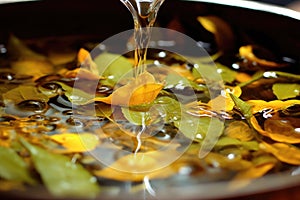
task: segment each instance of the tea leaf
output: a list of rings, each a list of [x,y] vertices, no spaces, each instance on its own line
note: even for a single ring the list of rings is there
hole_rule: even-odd
[[[272,87],[273,92],[279,100],[287,99],[291,98],[295,98],[295,97],[299,96],[300,92],[300,84],[295,84],[297,83],[292,84],[286,83],[274,83]]]
[[[107,97],[98,97],[94,98],[94,101],[98,101],[103,102],[108,104],[126,106],[133,106],[143,104],[147,104],[153,102],[163,87],[163,85],[159,83],[155,83],[155,80],[153,76],[149,73],[145,72],[145,73],[139,75],[138,77],[127,84],[115,90],[112,94]]]
[[[234,102],[236,107],[240,110],[247,120],[249,120],[252,116],[252,106],[239,98],[233,94],[229,93],[230,96]]]
[[[82,90],[69,86],[61,82],[57,82],[65,91],[65,93],[64,93],[71,102],[77,105],[83,105],[87,104],[87,102],[91,101],[91,100],[94,96],[94,95],[87,93]]]
[[[36,169],[41,176],[42,180],[47,188],[54,196],[61,197],[91,198],[95,198],[99,191],[99,187],[95,178],[81,165],[72,161],[70,157],[64,155],[51,153],[44,149],[40,147],[31,144],[24,139],[20,137],[20,141],[26,148],[31,153],[32,161]]]
[[[263,142],[260,144],[260,148],[272,154],[281,161],[287,163],[295,165],[300,165],[300,149],[292,145],[283,143],[279,143],[269,144],[265,142]]]
[[[104,77],[104,80],[100,80],[101,84],[113,87],[118,82],[122,79],[126,77],[133,77],[132,71],[133,67],[133,64],[129,62],[129,60],[123,56],[122,55],[104,52],[95,58],[94,61],[96,64],[98,68],[98,72],[100,76]]]
[[[89,133],[64,133],[60,134],[57,134],[49,136],[50,138],[56,142],[61,144],[62,146],[66,148],[65,150],[61,150],[62,152],[67,153],[85,152],[90,151],[96,148],[96,147],[99,143],[99,139],[96,135]]]
[[[233,146],[242,147],[248,150],[252,150],[256,151],[259,150],[259,146],[258,142],[254,140],[252,141],[241,141],[235,138],[225,137],[224,136],[220,138],[219,139],[215,145],[215,148],[222,148],[228,146]]]
[[[37,100],[47,102],[49,99],[50,98],[46,95],[40,92],[39,91],[35,86],[25,85],[21,85],[3,94],[3,97],[4,101],[11,101],[17,104],[25,100]]]
[[[13,149],[0,146],[0,155],[1,159],[0,166],[0,177],[1,177],[7,180],[11,180],[24,182],[30,184],[35,184],[36,182],[31,176],[29,169],[29,167],[27,164]]]
[[[197,17],[197,19],[202,25],[205,29],[214,34],[217,45],[220,50],[224,52],[228,51],[232,49],[234,44],[235,44],[234,34],[230,25],[225,21],[221,18],[216,16],[201,16]]]

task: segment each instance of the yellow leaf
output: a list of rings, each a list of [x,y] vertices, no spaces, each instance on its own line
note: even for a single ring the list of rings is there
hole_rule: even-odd
[[[252,163],[246,160],[240,159],[241,158],[230,159],[220,154],[212,152],[210,152],[204,159],[206,160],[204,161],[210,165],[211,165],[223,168],[223,169],[236,170],[238,171],[247,169],[251,167],[252,165]]]
[[[261,111],[265,109],[272,109],[275,111],[279,110],[283,110],[286,108],[291,106],[295,104],[300,104],[300,100],[289,100],[285,101],[277,100],[270,101],[256,100],[250,100],[246,102],[249,103],[252,107],[252,113],[256,113]]]
[[[92,60],[92,57],[91,57],[89,52],[86,50],[82,48],[81,48],[78,53],[77,56],[77,60],[79,64],[80,64],[82,69],[85,69],[89,71],[95,76],[99,76],[98,68],[96,63]]]
[[[49,136],[52,140],[60,144],[65,148],[67,149],[63,150],[61,151],[65,153],[85,152],[93,150],[99,143],[99,139],[96,135],[89,133],[64,133],[62,134],[58,134]]]
[[[197,17],[197,19],[202,25],[205,29],[214,34],[217,45],[220,50],[225,52],[229,50],[229,52],[233,48],[235,43],[234,36],[231,26],[225,21],[219,17],[215,16],[201,16]]]
[[[233,138],[237,139],[241,141],[249,141],[253,139],[254,138],[254,134],[252,130],[248,125],[248,124],[242,121],[232,121],[225,130],[225,135],[230,137]]]
[[[36,79],[40,77],[46,75],[51,74],[55,71],[54,70],[53,64],[46,60],[40,60],[33,58],[25,58],[22,60],[18,60],[11,63],[11,67],[13,71],[17,74],[32,76]]]
[[[146,177],[150,179],[162,178],[166,178],[177,173],[177,167],[174,163],[180,162],[180,158],[173,163],[167,158],[171,158],[177,155],[174,150],[170,150],[172,151],[164,152],[158,151],[154,151],[143,153],[130,154],[123,157],[118,160],[109,166],[101,170],[95,170],[94,173],[97,176],[115,180],[122,181],[142,181]],[[167,153],[168,157],[165,157]]]
[[[250,121],[255,130],[259,132],[260,134],[268,137],[274,140],[274,141],[281,142],[292,143],[290,144],[300,143],[300,134],[296,132],[293,126],[289,124],[288,125],[288,121],[285,121],[282,126],[282,122],[281,118],[277,119],[273,113],[272,117],[268,118],[264,123],[264,127],[261,126],[255,116],[251,117]],[[274,113],[275,113],[280,110],[283,110],[291,106],[296,104],[300,104],[300,100],[292,100],[284,101],[276,100],[268,102],[261,100],[251,100],[246,102],[252,105],[252,113],[254,114],[259,112],[265,109],[270,109]]]
[[[254,54],[253,45],[245,45],[247,46],[242,46],[239,48],[239,52],[240,56],[245,58],[250,61],[257,63],[259,65],[267,67],[281,67],[284,65],[275,62],[263,59],[258,57]]]
[[[265,142],[262,142],[260,145],[261,149],[262,149],[272,154],[278,159],[283,162],[295,165],[300,165],[300,149],[288,144],[283,143],[279,143],[269,144]]]
[[[131,106],[135,105],[146,104],[151,103],[157,96],[162,89],[164,84],[156,83],[154,78],[150,73],[146,72],[143,73],[138,76],[138,77],[127,84],[115,90],[112,94],[107,97],[98,97],[94,98],[94,101],[98,101],[103,102],[108,104],[117,105]]]
[[[99,76],[84,68],[76,68],[76,69],[69,71],[64,72],[64,76],[67,78],[77,78],[90,80],[94,80],[96,81],[100,79],[100,76]]]
[[[220,95],[217,97],[209,101],[208,104],[213,110],[220,111],[231,111],[233,108],[235,104],[230,96],[230,93],[233,94],[238,97],[240,96],[242,92],[240,87],[238,86],[234,87],[227,87],[225,90],[224,94]]]

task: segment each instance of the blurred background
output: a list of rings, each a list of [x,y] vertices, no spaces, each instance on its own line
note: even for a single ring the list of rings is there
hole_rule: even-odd
[[[266,3],[273,4],[286,7],[290,8],[297,11],[300,11],[300,0],[251,0],[254,1]]]

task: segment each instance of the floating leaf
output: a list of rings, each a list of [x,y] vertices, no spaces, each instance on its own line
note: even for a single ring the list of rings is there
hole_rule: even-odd
[[[278,67],[282,67],[286,65],[287,64],[277,63],[272,61],[257,57],[254,52],[258,49],[262,51],[269,51],[257,45],[244,45],[246,46],[242,46],[239,48],[239,52],[240,56],[245,58],[250,61],[248,62],[253,62],[257,64],[258,65],[266,67],[271,67],[275,68]]]
[[[242,141],[235,138],[228,137],[226,136],[221,136],[215,145],[215,148],[223,148],[229,146],[233,146],[242,147],[248,150],[252,150],[256,151],[259,150],[259,146],[258,142],[254,140],[250,141]]]
[[[230,159],[227,157],[217,153],[211,152],[204,157],[205,162],[209,165],[217,167],[220,167],[224,169],[235,170],[239,171],[242,170],[249,169],[252,165],[253,164],[249,161],[238,158]]]
[[[260,100],[251,100],[246,102],[252,105],[252,110],[253,114],[258,114],[264,110],[268,110],[272,111],[273,115],[265,120],[264,125],[260,124],[255,116],[251,117],[250,120],[252,127],[262,135],[266,136],[274,140],[274,141],[290,143],[292,144],[296,143],[300,143],[300,135],[290,123],[288,119],[281,118],[276,117],[275,115],[278,111],[283,110],[294,105],[300,105],[300,100],[290,100],[284,101],[276,100],[267,102]]]
[[[98,68],[98,72],[100,76],[104,77],[104,79],[100,81],[102,85],[107,85],[113,87],[118,82],[122,79],[126,77],[133,77],[132,68],[133,70],[133,65],[128,59],[121,55],[117,54],[110,53],[104,52],[97,56],[94,60]]]
[[[208,102],[208,104],[213,110],[218,111],[231,111],[233,108],[235,104],[235,103],[231,97],[230,95],[235,95],[233,96],[239,97],[240,96],[242,92],[240,87],[236,86],[237,87],[231,87],[227,86],[224,91],[225,94],[222,94],[213,99]]]
[[[11,68],[16,74],[32,76],[36,79],[42,76],[54,73],[54,68],[53,64],[48,61],[42,60],[36,60],[32,58],[25,58],[27,59],[19,60],[11,62]]]
[[[172,150],[168,152],[152,151],[144,153],[140,153],[130,154],[122,157],[115,162],[111,165],[103,169],[98,171],[94,171],[94,174],[97,176],[115,180],[122,181],[142,181],[146,177],[150,179],[159,179],[166,178],[170,176],[175,174],[177,172],[173,168],[168,158],[172,159],[172,156],[176,156],[175,150]]]
[[[202,25],[205,29],[214,34],[217,45],[219,49],[219,50],[224,52],[232,50],[233,46],[235,43],[234,34],[230,25],[225,21],[219,17],[215,16],[201,16],[197,17],[197,19]]]
[[[250,128],[248,124],[242,121],[232,121],[225,130],[225,135],[230,137],[233,138],[239,139],[241,141],[249,141],[253,139],[254,137],[254,133],[252,129]]]
[[[27,164],[13,149],[0,146],[0,155],[1,159],[0,166],[0,177],[9,180],[24,182],[30,184],[35,184],[36,182],[31,176],[29,167]]]
[[[37,100],[45,102],[47,102],[49,97],[46,95],[40,92],[39,91],[37,87],[28,85],[21,85],[3,94],[3,99],[6,101],[11,101],[17,104],[23,101],[28,100]]]
[[[221,63],[216,62],[218,63],[216,63],[218,73],[221,74],[222,80],[227,83],[231,83],[236,80],[236,77],[238,73],[236,71],[232,70],[226,66],[221,64]]]
[[[95,178],[81,165],[72,161],[70,157],[64,155],[51,153],[46,150],[39,147],[31,144],[24,139],[20,138],[21,143],[26,147],[30,153],[35,168],[41,176],[43,182],[47,188],[54,196],[61,197],[89,198],[95,198],[99,192],[99,187]]]
[[[253,114],[254,113],[257,113],[265,109],[271,109],[275,111],[282,110],[293,105],[298,105],[300,104],[300,100],[288,100],[284,101],[278,100],[271,101],[257,100],[250,100],[246,102],[250,105],[251,105]]]
[[[115,90],[112,94],[107,97],[98,97],[94,98],[94,101],[98,101],[103,102],[109,104],[116,105],[131,106],[143,104],[147,104],[153,102],[163,87],[163,85],[159,83],[156,83],[154,78],[150,73],[144,72],[146,73],[141,74],[136,78],[138,79],[133,80],[127,84]]]
[[[90,151],[96,148],[96,147],[99,143],[99,139],[95,134],[87,133],[63,133],[61,134],[57,134],[49,136],[51,139],[60,144],[65,148],[67,149],[63,150],[61,152],[68,153],[85,152]]]
[[[230,95],[230,96],[234,102],[235,106],[240,110],[245,117],[245,118],[249,120],[252,116],[252,106],[248,103],[242,100],[233,94],[229,93]]]
[[[300,149],[292,145],[283,143],[276,143],[270,144],[265,142],[261,142],[263,143],[260,143],[260,148],[272,154],[281,161],[286,163],[296,165],[300,165]]]
[[[266,164],[255,165],[245,170],[240,172],[234,177],[233,181],[249,179],[253,179],[261,177],[264,175],[273,168],[275,164],[273,163],[264,163]]]
[[[8,46],[7,46],[9,54],[13,57],[18,59],[21,60],[29,58],[36,60],[43,61],[47,60],[47,57],[32,50],[21,40],[17,37],[15,35],[11,34],[8,41]]]
[[[69,86],[68,85],[61,82],[57,82],[63,89],[66,92],[64,93],[71,102],[77,105],[84,105],[91,101],[93,99],[94,95],[87,93],[82,90]]]
[[[298,96],[299,96],[300,92],[300,84],[295,84],[297,83],[292,84],[286,83],[274,83],[272,87],[273,92],[279,100],[289,99],[290,98],[294,98]]]

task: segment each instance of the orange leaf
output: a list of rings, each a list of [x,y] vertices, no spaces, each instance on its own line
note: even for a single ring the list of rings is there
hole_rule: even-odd
[[[151,103],[157,96],[162,89],[164,84],[156,83],[154,78],[150,73],[146,72],[145,72],[141,74],[134,80],[133,80],[127,84],[117,89],[110,95],[106,97],[98,97],[94,98],[94,101],[98,101],[114,105],[121,105],[130,106]]]
[[[295,165],[300,165],[300,149],[294,146],[287,144],[283,143],[279,143],[269,144],[265,142],[264,142],[260,144],[260,147],[266,151],[272,154],[279,160],[283,162]]]

